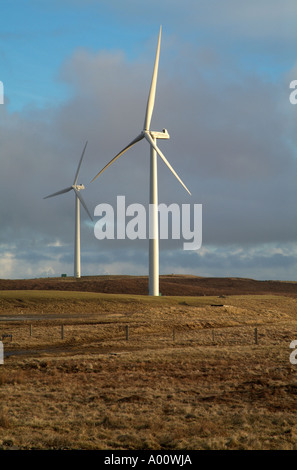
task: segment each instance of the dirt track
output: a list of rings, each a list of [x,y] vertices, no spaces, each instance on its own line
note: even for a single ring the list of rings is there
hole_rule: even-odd
[[[235,278],[206,278],[193,276],[179,275],[165,275],[160,277],[160,291],[163,295],[170,296],[174,295],[191,296],[230,295],[259,294],[277,294],[282,295],[297,296],[297,282],[269,281],[259,281],[251,279]],[[70,291],[146,295],[148,292],[148,278],[144,276],[88,276],[78,280],[71,277],[61,278],[45,278],[22,280],[0,280],[0,290],[47,290]]]

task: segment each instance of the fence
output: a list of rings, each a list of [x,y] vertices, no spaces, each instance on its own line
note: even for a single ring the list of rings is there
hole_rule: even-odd
[[[274,324],[270,325],[238,325],[223,327],[216,327],[200,328],[193,325],[178,325],[171,327],[167,324],[125,324],[110,323],[106,324],[98,323],[76,324],[58,324],[47,326],[43,326],[39,324],[19,325],[12,328],[13,332],[0,332],[0,338],[7,346],[29,344],[49,345],[59,343],[104,345],[110,347],[121,342],[148,344],[168,343],[178,345],[216,346],[233,345],[262,345],[276,343],[284,339],[292,341],[292,332],[287,325]]]

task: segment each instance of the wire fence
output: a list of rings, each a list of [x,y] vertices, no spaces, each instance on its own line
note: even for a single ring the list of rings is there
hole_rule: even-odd
[[[171,327],[165,324],[158,325],[140,324],[136,325],[122,324],[97,324],[59,324],[42,326],[42,324],[16,325],[10,329],[6,327],[0,329],[0,339],[8,346],[28,344],[52,344],[56,343],[81,344],[94,344],[110,346],[123,342],[147,344],[170,343],[177,345],[189,344],[201,346],[246,345],[265,345],[293,340],[294,333],[287,325],[278,323],[261,325],[236,325],[221,327],[198,328],[193,325],[178,325]]]

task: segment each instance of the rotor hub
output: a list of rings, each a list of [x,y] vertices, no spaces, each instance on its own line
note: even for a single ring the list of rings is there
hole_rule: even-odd
[[[168,129],[163,129],[162,132],[154,131],[148,131],[153,138],[156,139],[170,139],[170,136],[167,130]]]
[[[82,184],[78,184],[71,186],[78,191],[85,189],[85,186]]]

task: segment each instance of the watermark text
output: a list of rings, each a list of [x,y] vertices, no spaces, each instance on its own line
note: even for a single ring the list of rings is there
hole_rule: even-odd
[[[138,203],[129,204],[126,208],[125,196],[117,196],[116,213],[111,204],[102,203],[96,206],[93,215],[100,218],[94,226],[94,234],[96,238],[100,240],[107,239],[123,239],[127,238],[131,240],[140,239],[154,239],[157,233],[152,230],[153,226],[152,222],[154,218],[155,208],[154,204],[149,204],[148,214],[145,206]],[[202,242],[202,204],[182,204],[181,207],[177,204],[173,203],[168,206],[163,203],[157,206],[159,221],[159,238],[165,240],[172,239],[177,240],[184,239],[183,250],[197,250],[201,248]]]
[[[289,99],[291,104],[297,104],[297,80],[293,80],[292,82],[291,80],[290,87],[291,89],[295,89],[290,93],[290,95]]]
[[[2,81],[0,81],[0,104],[4,104],[4,86]]]
[[[296,348],[297,348],[297,340],[293,340],[290,344],[290,348],[295,350],[291,352],[290,357],[289,359],[291,364],[296,365],[297,363],[297,357],[296,359],[297,353],[297,349],[293,349]]]
[[[0,365],[3,364],[4,364],[4,348],[3,343],[4,342],[0,341]]]

